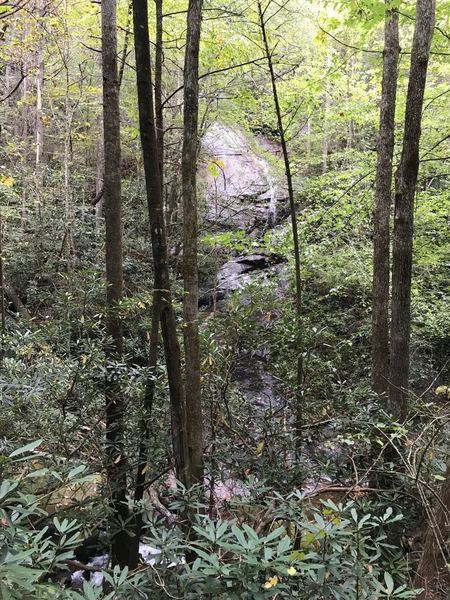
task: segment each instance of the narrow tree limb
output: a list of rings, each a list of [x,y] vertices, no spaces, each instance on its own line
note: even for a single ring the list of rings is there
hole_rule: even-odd
[[[5,96],[0,99],[0,103],[4,102],[5,101],[11,97],[17,90],[25,78],[25,74],[22,74],[19,80],[11,91]]]
[[[91,201],[91,206],[95,207],[102,198],[104,194],[104,188],[103,186],[100,190]]]

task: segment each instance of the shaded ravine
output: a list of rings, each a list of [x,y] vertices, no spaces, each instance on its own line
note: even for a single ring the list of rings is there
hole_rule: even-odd
[[[238,127],[215,122],[207,130],[202,140],[201,175],[205,188],[205,210],[204,219],[207,225],[218,233],[233,230],[243,230],[256,241],[268,230],[282,224],[286,216],[287,191],[269,158],[269,152],[276,157],[279,150],[277,142],[246,133]],[[220,302],[243,288],[256,277],[277,275],[276,270],[283,258],[264,250],[252,248],[249,252],[235,256],[223,264],[218,270],[213,290],[204,290],[201,296],[201,305],[206,306]],[[251,405],[260,410],[280,407],[282,399],[279,383],[269,370],[264,357],[264,348],[252,349],[252,357],[249,361],[248,351],[243,350],[237,358],[232,374],[232,382],[240,393]]]

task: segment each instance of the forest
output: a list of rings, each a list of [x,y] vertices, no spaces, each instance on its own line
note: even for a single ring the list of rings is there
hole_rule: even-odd
[[[35,0],[0,0],[0,600],[239,600],[374,600],[391,599],[448,600],[450,596],[450,139],[450,0]]]

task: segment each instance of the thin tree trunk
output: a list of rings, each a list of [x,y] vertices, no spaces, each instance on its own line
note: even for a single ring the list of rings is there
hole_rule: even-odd
[[[353,56],[349,61],[348,65],[347,78],[347,97],[350,103],[351,97],[351,93],[353,82],[354,70],[355,62]],[[354,139],[355,129],[354,122],[353,118],[350,118],[347,125],[348,132],[347,143],[347,148],[351,149],[354,144]]]
[[[105,161],[104,158],[103,119],[102,114],[100,113],[98,119],[99,136],[97,141],[96,164],[95,198],[99,198],[95,205],[95,210],[96,230],[99,231],[102,226],[103,218],[103,209],[104,201],[103,194]],[[118,88],[120,92],[124,74],[126,60],[128,53],[129,40],[131,31],[131,23],[132,5],[130,1],[128,9],[126,26],[124,44],[121,56],[118,78]],[[100,77],[102,77],[102,65],[100,59],[99,63]]]
[[[189,484],[189,459],[187,439],[185,397],[181,366],[181,353],[177,336],[176,321],[172,301],[170,280],[168,266],[168,256],[164,222],[154,116],[150,59],[150,49],[148,29],[148,17],[147,0],[133,0],[133,8],[137,85],[139,109],[140,131],[147,191],[147,196],[155,277],[154,284],[154,303],[160,302],[161,310],[160,320],[168,375],[171,407],[173,449],[177,476],[185,484]]]
[[[36,80],[36,104],[35,127],[35,166],[37,209],[37,213],[40,220],[42,219],[42,200],[43,196],[42,191],[43,179],[42,164],[42,158],[44,143],[43,94],[44,80],[44,41],[41,36],[38,42],[36,56],[37,67]],[[44,18],[45,10],[45,6],[43,0],[38,0],[37,8],[39,21]],[[39,35],[43,36],[43,32]]]
[[[105,166],[104,157],[103,124],[103,120],[102,115],[99,115],[98,121],[99,135],[97,142],[96,172],[95,191],[95,198],[101,196],[95,206],[96,229],[99,231],[102,225],[103,219],[103,195],[102,197],[104,186],[104,170]]]
[[[417,571],[415,581],[415,587],[419,588],[423,588],[423,592],[417,596],[417,600],[432,600],[436,598],[434,589],[440,570],[446,565],[448,550],[447,550],[450,533],[450,465],[448,465],[445,479],[442,485],[439,504],[436,508],[435,516],[433,514],[426,534],[424,547],[419,565]]]
[[[328,141],[328,115],[330,108],[331,102],[331,98],[329,90],[329,85],[327,81],[325,82],[324,103],[324,117],[323,122],[324,134],[322,145],[322,172],[326,173],[328,169],[329,139]],[[326,72],[328,73],[331,67],[332,61],[331,55],[328,55],[326,62]]]
[[[65,112],[64,135],[64,188],[65,210],[65,248],[67,263],[67,269],[71,271],[75,257],[75,250],[73,238],[73,202],[70,183],[72,160],[72,124],[74,112],[71,101],[70,94],[70,74],[69,70],[70,58],[70,46],[68,37],[69,35],[67,27],[67,4],[65,4],[64,31],[64,61],[66,83],[65,96]]]
[[[106,350],[109,365],[121,359],[123,348],[123,337],[119,306],[123,292],[121,195],[121,164],[119,96],[117,66],[116,0],[102,0],[102,54],[103,88],[104,156],[106,165],[104,177],[104,202],[106,233],[105,243],[106,249],[107,309],[107,333],[110,338]],[[129,517],[126,499],[126,464],[123,435],[124,402],[113,368],[107,373],[106,390],[106,429],[108,490],[111,515],[112,551],[112,563],[117,563],[122,567],[129,564],[130,539],[123,526]]]
[[[149,354],[148,359],[149,375],[147,379],[146,387],[143,406],[143,413],[140,425],[140,432],[136,481],[134,499],[135,504],[138,505],[143,499],[145,488],[146,471],[148,460],[148,448],[151,437],[151,423],[154,397],[155,383],[155,370],[157,363],[159,339],[160,309],[160,294],[154,294],[154,302],[152,308],[152,320],[149,344]],[[143,520],[142,512],[138,511],[135,518],[135,528],[130,561],[130,566],[135,569],[139,562],[139,544],[142,532]]]
[[[259,20],[263,44],[270,75],[274,104],[283,156],[288,193],[293,237],[295,268],[296,298],[296,336],[297,366],[296,399],[295,433],[296,437],[296,454],[298,459],[301,453],[303,412],[303,389],[304,381],[302,324],[302,290],[300,245],[297,222],[295,201],[290,163],[279,100],[275,74],[272,59],[272,55],[269,44],[266,29],[266,24],[260,0],[258,2]]]
[[[39,45],[37,55],[37,63],[38,61],[36,79],[36,111],[35,134],[35,163],[37,175],[39,176],[40,166],[42,161],[42,157],[44,140],[43,100],[44,70],[44,62],[42,42],[39,42]]]
[[[414,199],[419,166],[419,145],[421,130],[422,111],[430,47],[435,23],[435,0],[417,0],[415,29],[413,40],[406,106],[403,147],[400,164],[396,176],[392,283],[390,380],[389,399],[391,408],[400,419],[406,416],[408,405],[408,398],[407,394],[409,378],[412,262],[413,236]]]
[[[29,110],[27,105],[23,102],[23,106],[20,108],[18,117],[15,128],[15,137],[22,141],[24,144],[23,154],[25,162],[28,162],[29,157],[28,154],[28,144],[25,143],[28,136],[28,114]],[[29,79],[26,74],[18,90],[18,102],[25,99],[28,93],[29,83]],[[24,73],[28,73],[29,66],[28,62],[24,60],[22,68]]]
[[[389,309],[390,237],[389,231],[392,193],[392,167],[395,133],[395,113],[398,63],[400,50],[399,37],[398,12],[388,10],[385,19],[385,46],[383,56],[383,68],[380,110],[380,126],[378,146],[374,218],[373,261],[372,344],[372,389],[378,394],[387,394],[389,375]],[[391,0],[386,0],[388,7]]]
[[[161,192],[164,198],[164,118],[162,100],[162,71],[164,55],[163,54],[163,0],[155,0],[156,16],[156,33],[155,56],[155,108],[156,130],[159,170],[160,172]]]
[[[200,375],[200,356],[198,320],[198,229],[196,181],[198,136],[198,97],[199,93],[198,74],[201,27],[202,0],[190,0],[188,6],[186,49],[184,71],[184,125],[182,155],[183,230],[183,259],[184,293],[183,305],[184,311],[184,342],[186,371],[185,375],[186,385],[186,403],[191,483],[200,483],[203,479],[203,432]]]
[[[3,256],[3,220],[0,212],[0,304],[1,326],[1,331],[2,337],[6,332],[6,318],[5,295],[5,289],[4,274],[3,263],[4,265]],[[3,358],[3,339],[1,343],[0,353],[0,357]]]
[[[126,22],[125,31],[124,43],[121,55],[119,71],[118,80],[118,87],[120,91],[122,85],[128,51],[130,37],[131,31],[132,7],[132,3],[133,2],[129,1],[127,13],[127,18]]]

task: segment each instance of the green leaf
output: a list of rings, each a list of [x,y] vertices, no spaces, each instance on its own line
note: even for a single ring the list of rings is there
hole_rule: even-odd
[[[384,573],[384,578],[386,585],[386,589],[388,594],[391,595],[393,591],[394,587],[394,582],[391,575],[387,572]]]
[[[37,448],[38,446],[42,444],[43,440],[44,439],[40,439],[38,440],[30,443],[25,446],[19,448],[12,452],[9,456],[11,458],[31,452]]]

